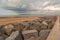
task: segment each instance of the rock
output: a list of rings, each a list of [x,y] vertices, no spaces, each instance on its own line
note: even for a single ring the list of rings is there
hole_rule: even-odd
[[[23,40],[24,39],[22,33],[23,32],[19,32],[19,35],[16,36],[15,40]]]
[[[36,37],[36,40],[39,40],[37,39],[38,37],[38,32],[35,30],[25,30],[27,31],[23,31],[22,34],[24,38],[24,40],[30,40],[31,39],[32,40],[34,38],[35,39]],[[30,38],[33,37],[32,39]]]
[[[0,40],[23,40],[23,39],[26,40],[46,40],[47,37],[50,31],[54,25],[54,24],[56,20],[56,16],[49,16],[47,17],[38,17],[38,19],[29,21],[29,20],[18,23],[18,22],[10,24],[4,25],[1,26],[0,24]],[[18,31],[17,32],[17,30],[18,30]],[[21,32],[22,32],[22,33],[21,34]],[[12,34],[11,35],[11,33],[12,33]],[[39,36],[39,37],[38,38],[38,36]],[[5,39],[5,38],[6,38],[7,39]]]
[[[11,34],[13,29],[14,29],[14,26],[12,24],[8,24],[4,26],[3,29],[5,33],[5,34],[10,35]]]
[[[2,35],[4,31],[1,29],[0,30],[0,37]]]
[[[45,17],[41,17],[43,18],[39,17],[40,19],[37,20],[39,21],[41,25],[41,29],[52,29],[53,26],[56,20],[56,16],[49,16]]]
[[[37,20],[33,20],[32,22],[31,20],[29,24],[30,30],[35,30],[33,29],[40,31],[40,24]]]
[[[3,36],[0,36],[0,40],[4,40]]]
[[[53,25],[54,27],[55,21],[52,20],[48,22],[48,29],[52,29]]]
[[[32,37],[28,39],[26,40],[40,40],[38,38]]]
[[[49,24],[45,21],[43,21],[42,24],[47,25]]]
[[[5,40],[8,36],[4,34],[1,34],[0,36],[0,40]]]
[[[43,24],[41,24],[41,30],[44,29],[48,29],[48,26]]]
[[[29,22],[31,21],[25,21],[21,23],[22,24],[26,27],[22,30],[29,30],[30,26],[29,28]]]
[[[12,34],[7,38],[4,40],[22,40],[22,37],[20,33],[18,32],[20,31],[14,31],[16,32],[12,32]]]
[[[15,23],[13,24],[15,29],[20,31],[24,31],[22,30],[26,27],[21,23]]]
[[[46,40],[47,36],[48,37],[50,30],[46,29],[48,30],[41,30],[39,33],[39,40]]]

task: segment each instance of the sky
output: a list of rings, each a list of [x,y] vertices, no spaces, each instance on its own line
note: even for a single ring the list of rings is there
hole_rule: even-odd
[[[4,4],[5,6],[15,7],[18,8],[21,7],[21,8],[26,8],[26,7],[29,7],[30,9],[43,9],[43,10],[60,10],[60,0],[8,0],[8,2],[6,0],[2,0],[1,4],[2,3],[2,5]],[[4,2],[6,2],[4,3]],[[22,3],[23,2],[23,3]],[[6,3],[6,4],[5,4]]]
[[[9,14],[14,15],[17,15],[15,11],[4,9],[6,7],[10,8],[9,7],[11,8],[9,9],[16,8],[20,9],[19,12],[21,9],[22,7],[23,10],[28,9],[32,9],[36,10],[34,9],[39,10],[50,10],[55,11],[60,10],[60,0],[7,0],[9,1],[5,0],[0,0],[0,15],[6,15],[7,12],[7,15],[11,15]],[[18,9],[14,9],[16,10]],[[14,14],[12,14],[12,13],[13,13]]]

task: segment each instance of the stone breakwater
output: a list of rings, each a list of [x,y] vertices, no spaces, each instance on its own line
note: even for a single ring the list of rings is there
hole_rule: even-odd
[[[34,20],[29,21],[31,20],[27,21],[27,20],[22,22],[12,23],[11,23],[4,25],[0,25],[0,40],[46,40],[46,39],[48,36],[56,21],[57,17],[55,16],[49,16],[47,17],[38,17],[38,19]]]

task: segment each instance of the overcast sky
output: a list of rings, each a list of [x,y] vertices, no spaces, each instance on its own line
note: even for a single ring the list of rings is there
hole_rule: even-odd
[[[42,8],[46,10],[49,10],[47,9],[52,10],[60,10],[60,0],[25,0],[27,1],[23,0],[24,4],[20,3],[23,2],[20,0],[7,0],[10,1],[6,3],[8,4],[6,5],[14,7],[17,6],[15,7],[20,7],[19,5],[23,5],[21,6],[23,8],[27,6],[28,6],[27,4],[29,4],[30,9],[31,8],[32,9],[42,9]],[[6,0],[2,0],[2,2],[0,1],[2,4],[6,4],[3,2],[6,2]],[[20,1],[21,1],[21,2],[20,2]]]
[[[2,6],[4,7],[7,6],[19,8],[21,5],[21,8],[27,8],[27,5],[30,9],[34,9],[43,10],[41,9],[46,10],[60,10],[60,0],[7,0],[10,2],[8,2],[5,0],[0,0],[0,15],[5,15],[7,12],[7,15],[10,15],[12,13],[16,13],[14,11],[3,9]],[[16,14],[15,14],[13,15],[18,15]],[[23,3],[22,4],[22,2],[23,2]],[[6,4],[5,5],[5,3],[6,3]]]

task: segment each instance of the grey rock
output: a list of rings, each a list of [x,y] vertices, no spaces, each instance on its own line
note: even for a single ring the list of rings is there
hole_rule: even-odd
[[[3,36],[0,36],[0,40],[4,40]]]
[[[27,31],[23,31],[22,34],[24,38],[24,40],[27,40],[31,38],[32,38],[32,37],[37,39],[38,38],[38,34],[37,30],[25,30]],[[32,40],[33,39],[31,39],[31,40]]]
[[[46,40],[46,39],[48,36],[50,32],[50,30],[48,29],[46,30],[41,30],[39,34],[39,40]]]
[[[32,37],[28,39],[26,40],[40,40],[36,37]]]
[[[30,21],[25,21],[20,24],[22,24],[26,27],[22,30],[29,30],[29,25]]]
[[[37,30],[40,30],[40,23],[36,20],[32,20],[31,22],[30,20],[29,26],[30,30],[35,30],[33,29]]]
[[[16,36],[15,40],[23,40],[24,39],[22,33],[23,32],[19,32],[19,35]]]
[[[14,32],[7,38],[5,40],[22,40],[21,33],[20,35],[19,31],[16,31]],[[19,39],[17,39],[17,38],[18,38]]]
[[[41,24],[41,31],[43,29],[47,29],[49,27],[47,25]]]
[[[23,25],[21,21],[20,23],[15,22],[14,24],[13,22],[14,28],[14,30],[24,31],[23,30],[25,27],[24,23]]]
[[[6,25],[2,28],[7,35],[10,35],[12,31],[14,28],[15,27],[11,24],[8,24]]]
[[[5,40],[8,36],[3,34],[1,35],[0,36],[0,40]]]
[[[37,20],[39,21],[41,25],[41,29],[52,29],[53,26],[56,20],[56,16],[49,16],[45,17],[39,17],[41,18]]]

